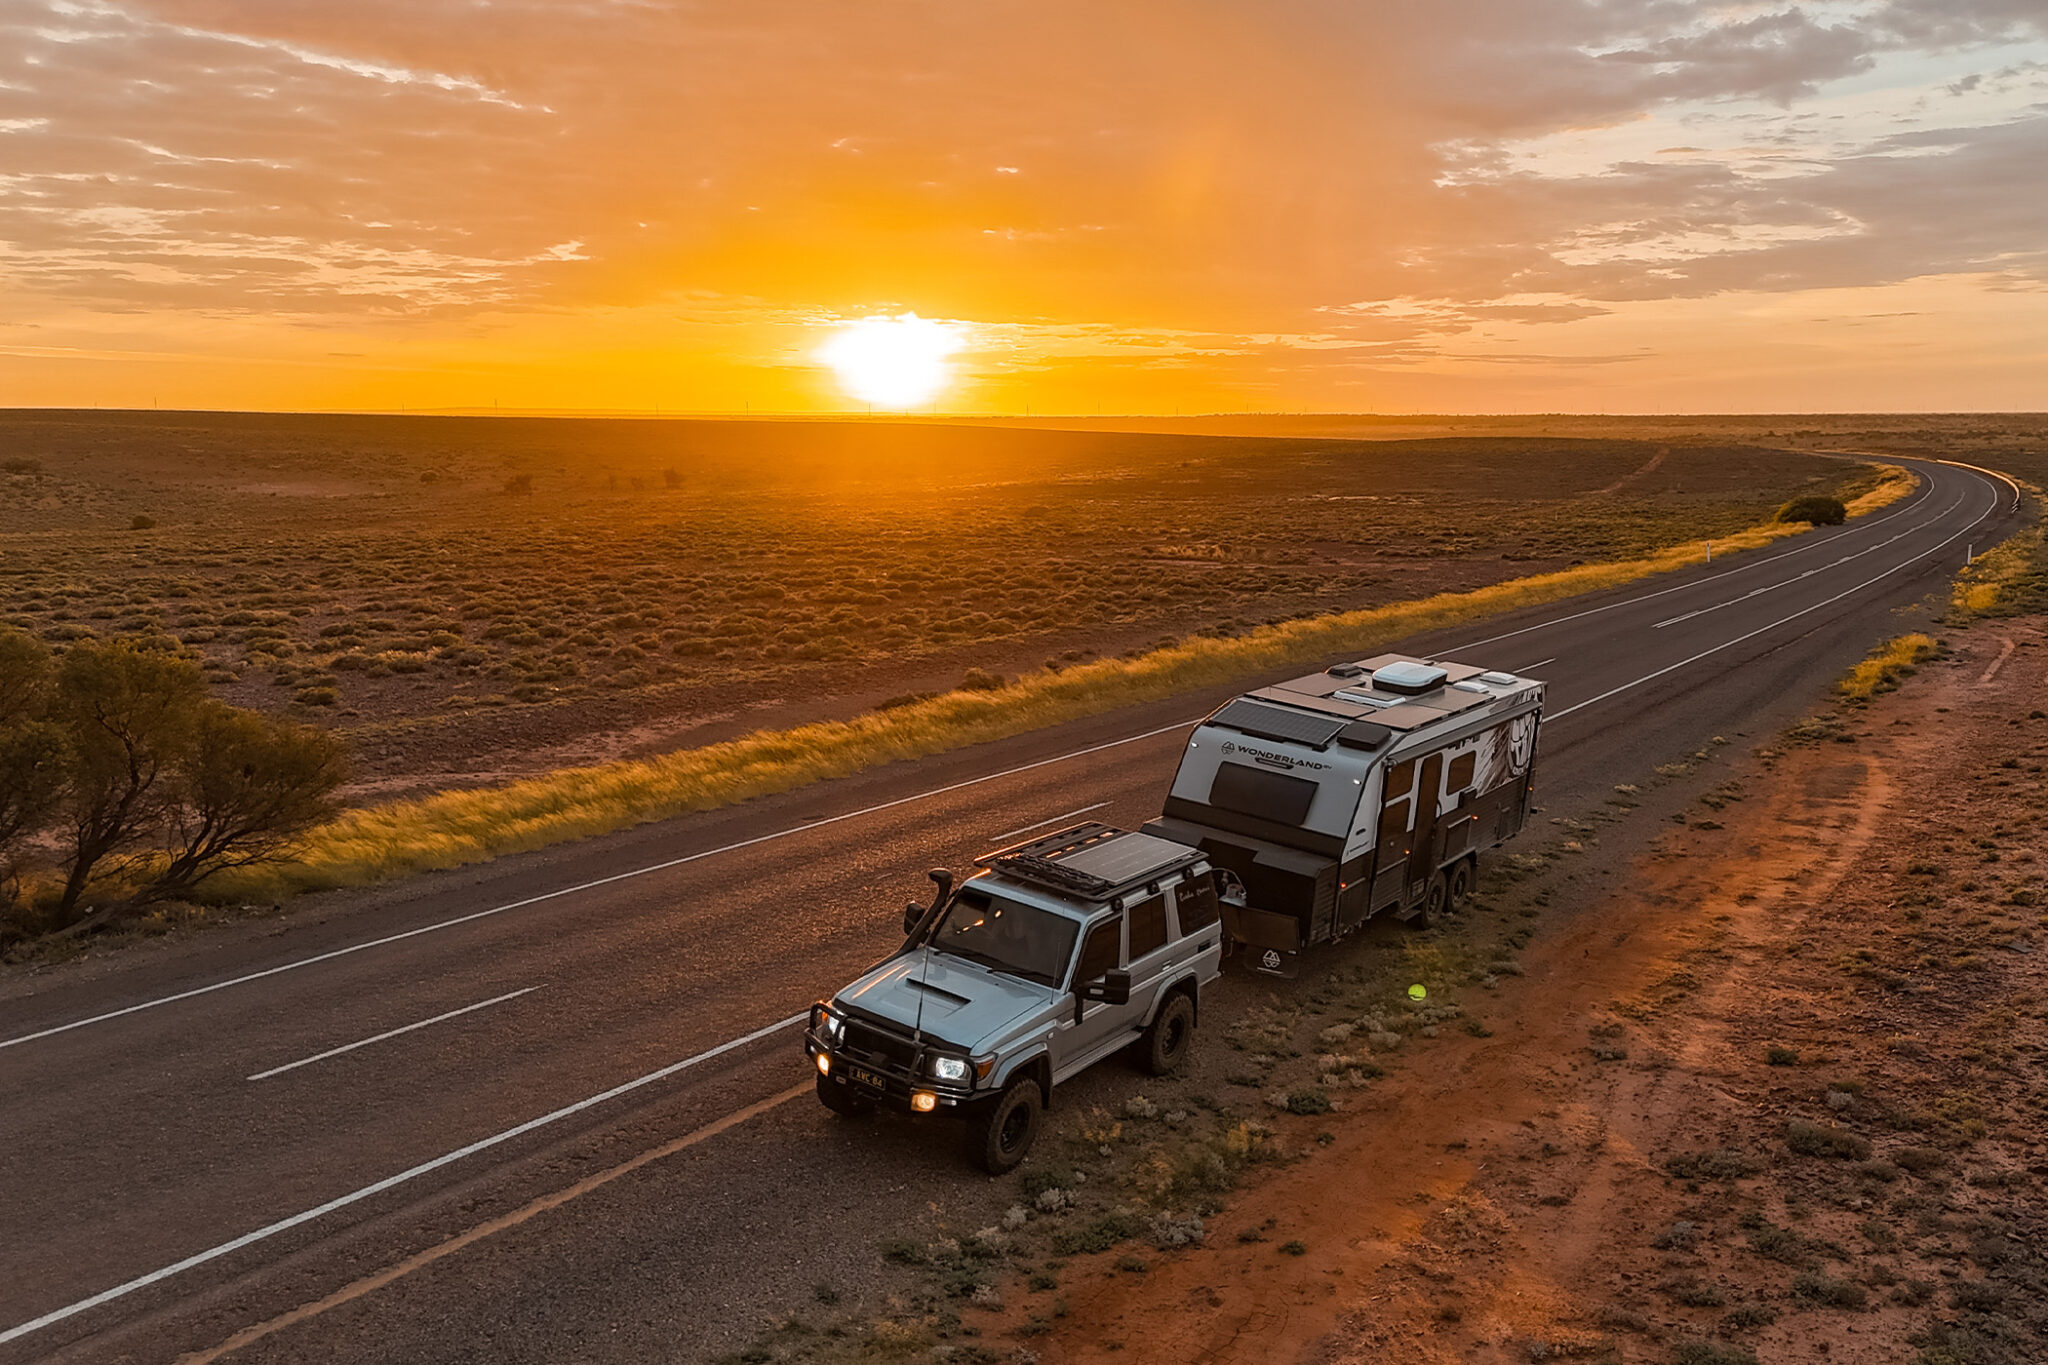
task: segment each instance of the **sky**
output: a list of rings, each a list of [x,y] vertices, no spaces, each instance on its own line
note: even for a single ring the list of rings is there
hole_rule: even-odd
[[[882,396],[882,407],[946,413],[1955,411],[2048,410],[2048,0],[1853,0],[1791,5],[1619,0],[503,0],[0,0],[0,405],[333,409],[465,408],[829,413],[870,407],[839,357],[892,318],[937,337],[935,383]]]

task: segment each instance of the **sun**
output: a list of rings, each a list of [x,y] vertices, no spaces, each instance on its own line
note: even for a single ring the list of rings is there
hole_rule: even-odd
[[[957,327],[908,314],[870,317],[843,325],[816,351],[816,358],[832,369],[842,389],[855,398],[884,408],[911,408],[931,401],[953,381],[953,368],[948,358],[961,349],[965,341]]]

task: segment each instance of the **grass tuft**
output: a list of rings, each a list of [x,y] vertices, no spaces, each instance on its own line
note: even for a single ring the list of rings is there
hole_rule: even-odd
[[[1940,647],[1933,638],[1921,633],[1910,633],[1888,641],[1859,663],[1837,684],[1838,695],[1851,702],[1867,702],[1880,693],[1895,690],[1903,679],[1916,671],[1917,665],[1938,653]]]

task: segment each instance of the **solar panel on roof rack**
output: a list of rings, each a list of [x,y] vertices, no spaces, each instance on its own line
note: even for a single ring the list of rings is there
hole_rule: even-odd
[[[1285,709],[1241,698],[1229,703],[1212,717],[1212,721],[1255,736],[1324,748],[1349,719]]]
[[[988,854],[978,861],[991,868],[1018,879],[1092,898],[1104,898],[1201,860],[1200,851],[1149,835],[1124,831],[1096,822],[1089,822]]]

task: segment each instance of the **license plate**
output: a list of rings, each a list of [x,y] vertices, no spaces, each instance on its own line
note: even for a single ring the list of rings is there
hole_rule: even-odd
[[[851,1082],[877,1090],[886,1089],[886,1082],[882,1076],[874,1072],[858,1066],[846,1065],[843,1069],[844,1075]]]

